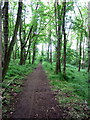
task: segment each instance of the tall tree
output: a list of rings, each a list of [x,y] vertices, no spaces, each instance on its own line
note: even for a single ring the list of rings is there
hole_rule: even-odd
[[[89,73],[88,76],[89,74],[88,79],[88,105],[90,110],[90,1],[88,4],[88,29],[89,33],[88,42],[88,71]]]
[[[63,3],[63,24],[62,28],[64,37],[64,49],[63,62],[64,67],[63,68],[63,73],[65,77],[66,75],[66,46],[67,42],[66,38],[65,25],[65,21],[66,9],[66,0],[64,0]]]
[[[78,71],[80,71],[81,67],[81,62],[82,50],[82,42],[83,36],[81,32],[80,35],[81,33],[80,37],[79,50],[79,64]]]
[[[2,13],[1,6],[2,2],[0,0],[0,84],[2,81]],[[2,108],[0,108],[0,119],[2,119]],[[0,98],[2,96],[1,89],[1,85],[0,88]],[[1,101],[2,102],[0,99],[0,104],[2,105]]]
[[[55,0],[55,5],[54,3],[55,9],[55,14],[56,28],[57,42],[56,53],[57,51],[56,62],[56,73],[61,72],[61,53],[62,39],[61,29],[62,23],[62,9],[59,8],[61,8],[59,4],[59,1],[57,0]],[[61,11],[61,12],[60,13],[60,11]]]
[[[2,80],[2,15],[1,4],[1,0],[0,2],[0,83]]]
[[[33,65],[35,61],[36,49],[36,39],[34,40],[33,51],[32,59],[32,63]]]
[[[89,33],[88,42],[88,73],[90,70],[90,1],[88,4],[88,29]]]
[[[13,47],[15,44],[18,30],[20,24],[22,11],[22,6],[23,4],[21,0],[18,2],[18,10],[16,22],[15,27],[13,34],[12,39],[10,43],[6,57],[4,61],[3,72],[2,71],[3,80],[7,72],[10,60],[13,49]]]
[[[4,18],[3,22],[4,32],[4,62],[5,60],[7,55],[8,49],[8,31],[9,33],[8,29],[8,0],[7,1],[7,2],[4,2]]]

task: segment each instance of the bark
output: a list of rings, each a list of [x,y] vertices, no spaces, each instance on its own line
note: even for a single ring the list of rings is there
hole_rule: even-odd
[[[28,61],[29,59],[29,64],[31,64],[31,51],[29,49],[29,54]]]
[[[88,42],[88,106],[90,110],[90,2],[88,2],[88,29],[89,33]]]
[[[89,33],[88,46],[88,72],[90,72],[90,26],[89,28]]]
[[[36,39],[34,42],[33,50],[32,63],[33,65],[35,61],[36,49]]]
[[[49,63],[49,44],[48,42],[48,46],[47,55],[47,60]]]
[[[26,61],[26,60],[29,54],[29,57],[31,53],[30,49],[32,41],[32,40],[31,36],[29,39],[29,43],[27,51],[25,55],[25,63]]]
[[[65,20],[66,8],[66,0],[64,0],[63,5],[63,27],[62,28],[64,36],[64,52],[63,56],[64,54],[63,59],[63,63],[64,67],[63,68],[63,73],[65,77],[66,75],[66,48],[67,42],[66,38],[65,25]]]
[[[3,27],[4,33],[4,62],[5,60],[7,55],[8,49],[8,1],[4,3],[4,15],[3,26],[4,28]]]
[[[50,62],[52,65],[52,42],[51,35],[50,36]],[[51,30],[50,29],[50,34],[51,34]]]
[[[86,68],[85,67],[85,50],[84,49],[85,39],[84,37],[83,46],[83,58],[82,65],[82,69]]]
[[[78,71],[80,71],[81,67],[81,62],[82,50],[82,32],[81,34],[80,42],[79,49],[79,64]]]
[[[77,54],[79,57],[79,41],[77,37],[76,49]],[[79,59],[80,58],[76,57],[76,63],[78,63]]]
[[[2,82],[2,16],[1,5],[1,1],[0,3],[0,82]]]
[[[57,49],[56,53],[57,51],[56,62],[56,73],[61,72],[61,59],[60,61],[61,56],[61,52],[62,40],[61,30],[61,26],[62,22],[61,24],[62,18],[62,9],[60,14],[60,12],[58,0],[55,0],[55,21],[59,21],[57,22],[56,23],[56,27],[58,28],[56,28],[57,42],[57,48],[55,49]]]
[[[2,12],[1,8],[2,2],[0,0],[0,83],[2,83]],[[0,120],[2,120],[2,108],[1,106],[0,109]],[[2,86],[0,86],[0,97],[2,97]],[[2,107],[2,105],[2,100],[0,100],[0,103]]]
[[[22,21],[21,19],[20,28],[19,34],[21,47],[20,56],[20,65],[23,65],[24,63],[24,50],[25,52],[24,48],[25,50],[24,46],[25,48],[24,44],[24,40],[26,39],[23,39],[21,33],[22,35]],[[25,34],[24,35],[25,37]]]
[[[10,43],[10,44],[7,54],[6,59],[4,61],[3,71],[2,76],[3,74],[3,80],[7,72],[10,60],[13,49],[13,48],[15,44],[18,30],[20,24],[22,11],[22,2],[17,3],[20,4],[18,6],[18,10],[16,22],[14,31],[12,39]]]

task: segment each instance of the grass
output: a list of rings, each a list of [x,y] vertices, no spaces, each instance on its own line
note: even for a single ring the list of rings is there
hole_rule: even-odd
[[[24,79],[25,76],[32,72],[35,67],[36,67],[38,63],[36,61],[36,63],[32,65],[28,64],[28,63],[27,61],[25,65],[19,65],[19,61],[18,59],[14,61],[11,61],[9,67],[9,68],[5,78],[2,84],[1,83],[2,87],[3,97],[2,101],[3,109],[3,117],[7,117],[9,115],[6,113],[10,112],[8,113],[12,113],[13,109],[14,110],[11,106],[10,108],[11,101],[13,101],[13,100],[17,95],[18,93],[22,91],[22,87],[25,80]]]
[[[82,71],[78,72],[78,68],[74,66],[67,64],[67,66],[66,79],[63,78],[63,74],[55,74],[55,64],[54,62],[51,66],[51,64],[46,62],[43,62],[43,67],[45,70],[47,74],[50,81],[50,85],[52,86],[52,90],[57,91],[57,98],[60,104],[60,106],[67,107],[69,110],[69,112],[68,112],[71,116],[72,118],[77,119],[81,119],[89,117],[87,115],[88,108],[87,106],[88,94],[88,74],[85,69],[81,69],[81,70]]]

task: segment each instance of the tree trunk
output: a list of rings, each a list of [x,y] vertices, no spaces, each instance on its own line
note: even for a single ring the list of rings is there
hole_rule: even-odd
[[[81,67],[81,62],[82,50],[82,32],[81,34],[80,42],[79,49],[80,47],[79,52],[79,64],[78,71],[80,71]]]
[[[24,50],[25,52],[24,48],[25,50],[24,46],[25,48],[24,44],[24,40],[26,40],[22,38],[22,20],[21,18],[20,29],[19,33],[20,41],[21,48],[20,55],[20,63],[18,64],[23,65],[24,63]],[[24,35],[25,37],[25,34]],[[23,40],[22,41],[22,39],[23,39]]]
[[[49,63],[49,44],[48,42],[48,46],[47,55],[47,60]]]
[[[89,33],[88,42],[88,106],[90,110],[90,0],[88,3],[88,29]]]
[[[88,72],[90,72],[90,26],[89,28],[89,33],[88,46]]]
[[[85,50],[84,49],[85,39],[84,37],[83,46],[83,58],[82,65],[82,69],[86,68],[85,67]]]
[[[10,60],[13,49],[13,47],[15,44],[18,30],[20,24],[22,11],[22,2],[17,3],[20,4],[18,6],[18,10],[16,22],[14,31],[12,39],[10,43],[10,44],[7,54],[6,59],[4,61],[3,71],[2,76],[3,74],[3,80],[7,72]],[[20,0],[20,1],[21,1],[22,0]]]
[[[64,36],[64,50],[63,63],[64,67],[63,68],[63,73],[65,77],[66,75],[66,48],[67,42],[66,38],[65,25],[65,20],[66,8],[66,0],[64,0],[63,5],[63,24],[62,28]]]
[[[28,61],[29,59],[29,64],[31,64],[31,51],[29,49],[29,54]]]
[[[1,5],[1,1],[0,3],[0,82],[2,82],[2,16]]]
[[[35,61],[36,47],[36,39],[34,42],[33,51],[32,62],[33,65]]]
[[[50,37],[50,62],[52,65],[52,39]]]
[[[52,44],[51,33],[52,33],[51,30],[51,25],[50,23],[50,27],[49,40],[49,46],[50,56],[49,61],[52,65]]]
[[[4,3],[4,15],[3,26],[4,28],[3,27],[4,33],[4,62],[5,60],[7,55],[8,49],[8,1]]]
[[[88,42],[88,71],[90,75],[90,1],[88,4],[88,29],[89,33]],[[89,79],[89,83],[90,85],[90,81]]]
[[[60,13],[60,9],[58,0],[55,0],[55,21],[59,20],[58,21],[58,24],[56,21],[56,27],[58,28],[56,28],[57,42],[57,52],[56,50],[57,54],[56,58],[57,56],[56,61],[56,74],[59,72],[61,72],[61,59],[60,61],[61,55],[61,51],[62,41],[61,28],[61,22],[60,22],[62,19],[62,9],[61,11],[61,15]]]

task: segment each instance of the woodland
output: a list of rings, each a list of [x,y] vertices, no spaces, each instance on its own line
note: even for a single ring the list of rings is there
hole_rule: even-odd
[[[3,102],[0,106],[2,109],[2,116],[7,118],[12,113],[14,109],[11,105],[15,99],[15,98],[22,90],[23,85],[25,82],[24,77],[30,74],[37,68],[38,64],[41,64],[49,80],[49,83],[52,87],[52,91],[58,91],[57,98],[58,102],[60,103],[62,107],[67,107],[68,111],[66,110],[71,117],[76,120],[88,119],[88,114],[89,114],[88,110],[90,107],[90,48],[90,2],[84,2],[73,0],[27,0],[26,1],[20,0],[16,1],[12,1],[6,0],[8,1],[1,1],[0,4],[0,81],[0,85],[2,88],[0,92],[2,95],[0,102]]]

